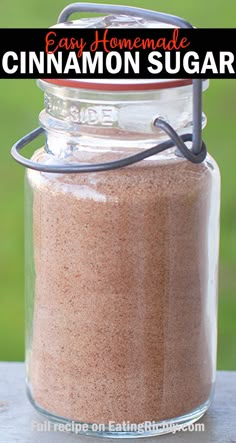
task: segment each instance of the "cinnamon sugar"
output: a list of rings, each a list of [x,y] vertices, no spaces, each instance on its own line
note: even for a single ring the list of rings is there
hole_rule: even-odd
[[[148,160],[120,170],[88,174],[57,175],[28,171],[28,178],[33,191],[33,227],[35,278],[35,295],[31,353],[29,357],[29,378],[32,395],[37,405],[53,414],[76,421],[90,423],[101,423],[129,421],[135,423],[151,420],[159,421],[184,415],[206,402],[211,392],[214,374],[215,330],[209,323],[209,306],[216,310],[215,299],[209,282],[215,271],[214,263],[209,264],[209,244],[207,227],[209,219],[212,188],[209,168],[206,163],[195,165],[183,159],[172,156],[168,161]]]

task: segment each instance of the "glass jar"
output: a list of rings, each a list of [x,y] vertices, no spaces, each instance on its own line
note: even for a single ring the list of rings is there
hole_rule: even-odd
[[[50,420],[70,425],[72,429],[89,435],[124,437],[148,436],[173,431],[173,427],[193,423],[205,413],[211,401],[216,375],[218,258],[220,194],[220,174],[216,163],[209,154],[201,163],[195,164],[179,154],[175,146],[128,166],[113,170],[77,173],[54,173],[26,169],[26,364],[28,396],[36,409]],[[46,144],[34,153],[32,161],[45,165],[79,165],[112,162],[141,152],[168,139],[166,133],[152,125],[156,117],[166,120],[180,135],[192,130],[192,81],[155,82],[105,83],[62,80],[38,81],[45,94],[45,108],[40,115],[40,123],[46,134]],[[131,22],[135,25],[136,18],[115,16],[86,20],[86,26],[97,26]],[[142,26],[151,25],[143,20]]]

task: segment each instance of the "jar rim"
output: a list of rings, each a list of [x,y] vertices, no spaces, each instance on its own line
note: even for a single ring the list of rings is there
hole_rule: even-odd
[[[192,84],[192,79],[187,79],[159,80],[155,82],[152,80],[145,80],[143,79],[134,81],[132,80],[123,82],[119,80],[110,82],[106,80],[92,80],[72,79],[62,78],[54,79],[48,78],[50,79],[40,79],[44,81],[44,82],[53,84],[59,86],[80,89],[100,90],[107,91],[133,91],[167,89],[179,87],[187,86]],[[204,78],[203,83],[207,82],[208,80]]]

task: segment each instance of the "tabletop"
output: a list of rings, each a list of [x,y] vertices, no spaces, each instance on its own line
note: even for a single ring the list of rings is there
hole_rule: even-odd
[[[50,431],[45,418],[41,417],[34,409],[28,401],[25,390],[25,370],[24,363],[14,362],[0,362],[0,443],[86,443],[117,442],[121,439],[106,439],[77,435],[68,432]],[[138,443],[188,443],[236,443],[236,371],[218,371],[217,375],[215,391],[211,405],[205,416],[196,423],[203,424],[194,430],[178,431],[174,434],[169,434],[156,437],[151,437],[144,439],[122,439],[122,442],[131,443],[137,442]]]

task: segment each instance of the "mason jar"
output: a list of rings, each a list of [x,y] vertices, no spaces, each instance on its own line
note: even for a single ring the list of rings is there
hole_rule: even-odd
[[[172,431],[174,426],[188,425],[199,419],[209,407],[215,384],[217,340],[217,302],[220,190],[220,174],[217,164],[209,154],[200,162],[190,161],[174,146],[124,166],[89,170],[89,166],[105,164],[113,165],[126,158],[131,158],[167,141],[170,137],[154,122],[165,121],[180,137],[193,131],[193,82],[188,80],[90,81],[63,79],[38,80],[39,87],[44,91],[45,108],[39,115],[40,126],[45,132],[45,145],[34,153],[31,161],[42,166],[40,171],[27,167],[25,186],[26,216],[26,364],[28,396],[35,408],[49,420],[68,425],[82,433],[95,436],[130,437],[155,435]],[[109,16],[84,19],[72,23],[77,27],[162,26],[144,19],[117,14]],[[73,170],[77,165],[86,166],[82,172]],[[209,82],[203,81],[202,90],[207,88]],[[202,128],[207,120],[202,113]],[[59,169],[50,173],[52,164]]]

